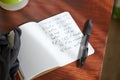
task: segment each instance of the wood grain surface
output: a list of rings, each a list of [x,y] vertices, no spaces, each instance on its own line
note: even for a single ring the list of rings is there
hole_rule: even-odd
[[[81,30],[83,30],[84,24],[86,20],[91,19],[92,19],[93,23],[92,36],[91,34],[90,41],[91,45],[94,47],[95,51],[95,53],[87,58],[87,59],[83,67],[81,68],[80,68],[76,66],[76,62],[74,62],[70,64],[57,69],[51,72],[37,78],[34,80],[99,80],[101,72],[102,65],[105,49],[106,42],[107,38],[108,28],[109,28],[109,24],[111,17],[114,0],[30,0],[27,6],[24,8],[20,10],[16,11],[7,11],[1,8],[0,9],[0,31],[9,31],[13,29],[13,28],[30,21],[36,21],[36,22],[40,21],[44,19],[65,11],[69,11],[78,25]],[[19,77],[17,77],[17,80],[19,80]]]

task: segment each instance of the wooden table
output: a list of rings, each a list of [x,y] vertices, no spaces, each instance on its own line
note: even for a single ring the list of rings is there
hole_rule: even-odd
[[[105,51],[105,46],[107,38],[108,28],[109,28],[109,24],[111,17],[112,9],[114,1],[115,0],[30,0],[28,5],[24,8],[20,10],[12,12],[13,11],[7,11],[0,8],[0,31],[8,31],[13,29],[13,28],[18,26],[24,23],[31,21],[39,21],[54,15],[64,11],[69,11],[82,31],[83,29],[84,24],[87,19],[92,19],[93,21],[93,25],[92,34],[90,38],[90,42],[94,48],[95,49],[95,53],[87,58],[86,62],[82,68],[80,68],[76,67],[76,62],[74,62],[70,64],[63,67],[57,69],[45,75],[41,76],[34,80],[99,80],[101,72],[102,65],[104,53]],[[16,79],[19,80],[19,78]]]

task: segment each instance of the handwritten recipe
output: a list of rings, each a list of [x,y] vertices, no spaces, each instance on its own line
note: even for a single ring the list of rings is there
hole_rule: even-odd
[[[74,47],[79,46],[81,39],[82,36],[78,28],[77,30],[75,27],[73,27],[75,24],[72,18],[69,16],[65,14],[63,15],[59,15],[60,17],[56,18],[54,18],[54,17],[40,22],[41,26],[42,25],[41,27],[43,30],[52,41],[52,44],[56,46],[60,49],[60,51],[64,52],[68,50],[69,50]],[[62,17],[65,17],[63,18],[59,18]]]

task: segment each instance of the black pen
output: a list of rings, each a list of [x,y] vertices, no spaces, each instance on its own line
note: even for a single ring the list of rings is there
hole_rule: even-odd
[[[88,43],[89,37],[91,34],[92,25],[92,21],[90,20],[88,20],[85,24],[83,32],[84,35],[82,39],[80,47],[80,51],[79,54],[82,54],[78,57],[80,58],[78,62],[79,66],[82,67],[87,57],[88,53]]]

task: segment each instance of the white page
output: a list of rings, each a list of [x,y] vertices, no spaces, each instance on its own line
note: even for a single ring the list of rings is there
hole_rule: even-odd
[[[21,44],[20,52],[18,58],[20,62],[20,68],[25,78],[25,80],[28,80],[33,77],[40,73],[50,69],[58,66],[62,66],[74,61],[78,59],[78,55],[80,44],[81,38],[83,35],[77,25],[74,21],[71,16],[68,12],[64,12],[62,13],[57,15],[46,19],[39,22],[38,24],[34,22],[30,22],[25,24],[19,27],[22,29]],[[89,45],[89,55],[94,53],[94,49],[92,48],[90,44]]]
[[[65,65],[78,59],[80,44],[83,34],[82,33],[75,22],[71,16],[68,12],[64,12],[62,13],[61,13],[52,17],[46,19],[41,21],[38,23],[40,27],[45,32],[47,36],[50,40],[51,42],[58,51],[53,55],[56,55],[57,60],[59,61],[61,66]],[[94,53],[94,50],[90,44],[88,44],[88,55],[90,55]]]
[[[50,54],[55,52],[52,52],[50,48],[54,48],[53,47],[49,42],[47,38],[45,36],[43,31],[42,33],[42,29],[41,31],[39,27],[35,22],[30,22],[28,23],[27,23],[23,25],[20,26],[21,30],[22,30],[21,41],[21,46],[20,51],[18,57],[18,58],[20,62],[20,72],[21,70],[23,77],[24,75],[25,80],[29,80],[33,77],[39,74],[40,73],[50,69],[53,68],[57,67],[59,65],[54,56],[55,55],[52,55]]]

